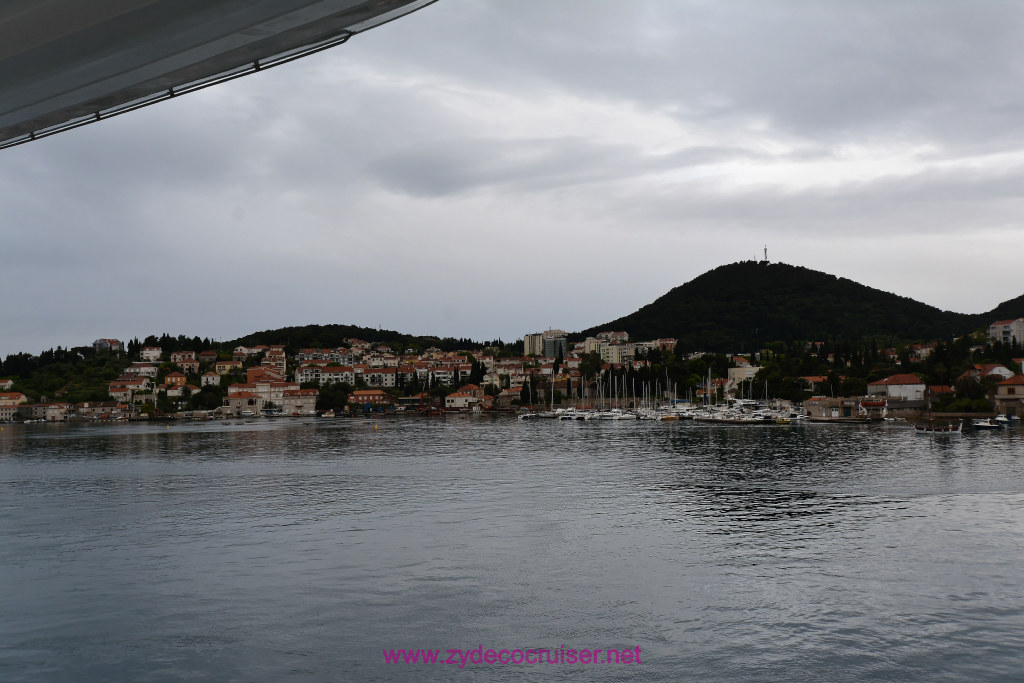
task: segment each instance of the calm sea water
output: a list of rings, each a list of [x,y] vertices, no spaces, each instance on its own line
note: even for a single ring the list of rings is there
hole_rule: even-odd
[[[693,680],[697,681],[1024,680],[1024,429],[932,440],[895,426],[730,427],[680,423],[519,422],[507,418],[400,419],[100,426],[6,425],[0,433],[0,679],[7,681],[336,681]],[[473,649],[641,649],[640,664],[386,664],[383,649]]]

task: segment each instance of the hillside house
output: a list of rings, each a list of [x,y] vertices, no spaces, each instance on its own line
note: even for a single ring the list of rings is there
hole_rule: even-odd
[[[214,369],[219,375],[223,375],[233,371],[240,371],[242,368],[242,362],[237,360],[222,360],[215,363]]]
[[[150,378],[156,378],[158,373],[158,367],[152,364],[145,362],[136,362],[131,364],[123,371],[125,375],[133,375],[142,376]]]
[[[989,326],[988,333],[988,337],[994,341],[1010,344],[1015,343],[1024,344],[1024,318],[1009,320],[1002,320],[996,321]]]
[[[93,347],[96,352],[108,351],[121,352],[124,350],[124,345],[120,340],[114,339],[98,339],[93,342]]]
[[[187,378],[183,373],[176,371],[172,371],[166,375],[164,382],[169,387],[175,385],[182,386],[186,384]]]
[[[190,374],[198,374],[200,367],[200,362],[195,359],[189,359],[187,358],[177,361],[177,365],[181,371]]]
[[[993,377],[1000,381],[1007,379],[1013,376],[1013,372],[1001,364],[975,364],[963,373],[957,380],[963,380],[972,379],[978,381],[988,378]]]

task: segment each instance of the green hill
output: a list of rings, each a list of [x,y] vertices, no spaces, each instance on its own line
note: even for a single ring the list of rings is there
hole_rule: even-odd
[[[1024,296],[1002,304],[989,314],[969,315],[947,311],[822,272],[787,264],[747,261],[718,267],[671,291],[632,314],[579,333],[584,336],[604,330],[626,330],[636,339],[678,338],[683,348],[742,352],[755,350],[772,341],[822,340],[841,339],[851,342],[869,338],[909,341],[943,339],[984,327],[997,318],[1014,318],[1024,315]]]
[[[1013,319],[1024,317],[1024,295],[1020,296],[1002,303],[989,312],[969,317],[975,322],[975,326],[981,328],[986,328],[993,322],[997,320]]]
[[[331,324],[319,325],[312,324],[303,326],[295,326],[257,332],[224,343],[225,348],[231,348],[237,345],[284,345],[293,350],[303,348],[344,346],[347,338],[356,338],[374,343],[386,343],[402,349],[409,348],[423,350],[430,347],[437,347],[445,351],[461,349],[480,349],[482,344],[469,339],[441,338],[434,336],[417,336],[394,331],[340,324]]]

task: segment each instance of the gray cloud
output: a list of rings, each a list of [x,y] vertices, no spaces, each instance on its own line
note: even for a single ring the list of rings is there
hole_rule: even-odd
[[[765,242],[781,259],[826,270],[947,308],[976,312],[1019,294],[1011,244],[1021,233],[1024,127],[1020,40],[1024,7],[1009,2],[939,3],[922,0],[847,2],[614,2],[607,0],[487,2],[443,0],[420,12],[356,37],[341,48],[85,128],[0,153],[0,284],[7,293],[0,354],[164,331],[225,338],[288,324],[339,322],[382,326],[417,333],[508,339],[548,326],[577,329],[620,317],[720,263],[753,257]],[[987,273],[950,287],[949,269]],[[523,294],[567,291],[574,296]]]

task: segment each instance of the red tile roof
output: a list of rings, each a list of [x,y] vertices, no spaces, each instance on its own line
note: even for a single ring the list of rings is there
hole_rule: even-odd
[[[915,374],[898,374],[873,382],[869,383],[869,386],[882,385],[903,385],[924,384],[923,380]]]

